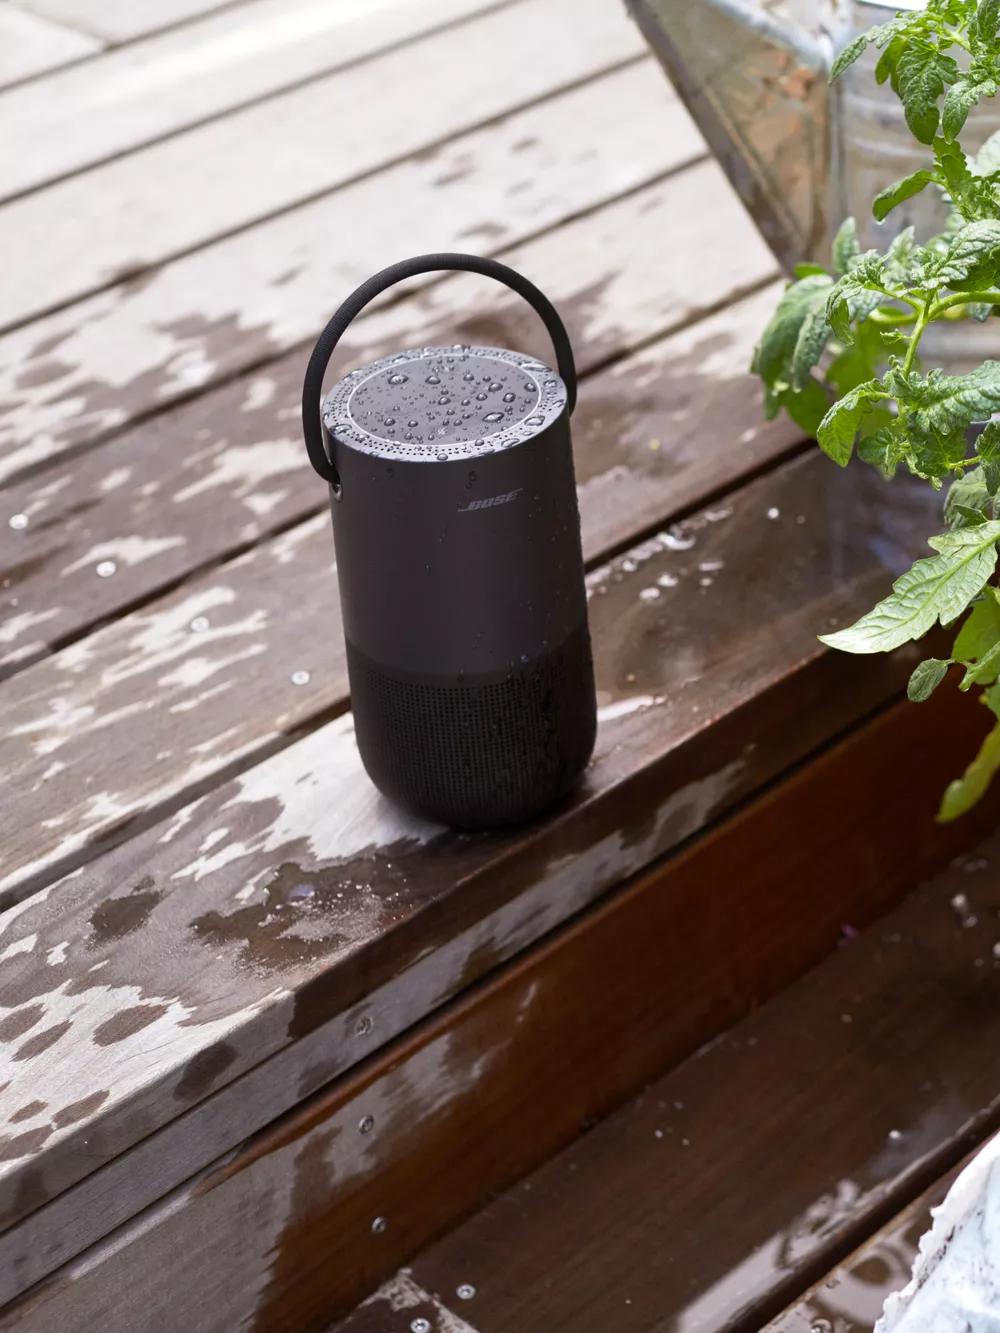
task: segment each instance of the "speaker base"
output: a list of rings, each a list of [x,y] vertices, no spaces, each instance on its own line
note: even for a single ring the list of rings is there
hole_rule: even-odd
[[[585,622],[556,650],[504,672],[467,679],[416,679],[375,664],[348,641],[347,658],[357,739],[364,766],[375,785],[390,798],[421,815],[461,829],[486,829],[520,823],[541,814],[571,789],[590,759],[596,734],[596,707],[589,633]]]

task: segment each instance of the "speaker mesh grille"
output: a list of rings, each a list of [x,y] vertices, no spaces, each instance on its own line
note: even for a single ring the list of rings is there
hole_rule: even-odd
[[[369,776],[385,793],[416,810],[459,827],[489,827],[519,821],[540,812],[567,790],[589,760],[595,736],[595,700],[589,636],[585,625],[559,649],[499,679],[446,683],[416,682],[388,672],[369,661],[348,642],[347,653],[358,744]]]

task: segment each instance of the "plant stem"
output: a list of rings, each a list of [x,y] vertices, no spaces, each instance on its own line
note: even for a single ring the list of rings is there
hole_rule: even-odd
[[[902,366],[902,371],[904,375],[909,373],[912,368],[921,337],[932,317],[930,307],[930,301],[926,300],[919,309],[915,327],[911,335]]]
[[[961,34],[950,28],[944,28],[945,34],[951,42],[958,45],[971,54],[971,45]]]
[[[873,312],[869,317],[870,321],[880,327],[896,327],[913,323],[915,317],[914,313],[898,311],[884,311],[880,309]]]
[[[975,304],[984,304],[993,305],[1000,304],[1000,291],[992,290],[983,292],[967,292],[955,293],[936,302],[932,308],[930,318],[934,319],[947,310],[960,305]]]

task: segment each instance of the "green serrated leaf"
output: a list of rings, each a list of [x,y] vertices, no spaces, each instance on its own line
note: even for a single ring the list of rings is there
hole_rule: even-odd
[[[1000,421],[991,420],[986,423],[976,438],[976,449],[979,456],[984,462],[993,462],[1000,461]]]
[[[850,344],[855,336],[851,323],[863,321],[887,299],[881,289],[885,271],[885,259],[872,250],[856,261],[850,271],[836,282],[830,291],[826,305],[826,319],[837,338],[846,345]]]
[[[817,365],[831,335],[831,330],[826,318],[825,302],[815,306],[803,320],[791,359],[791,378],[793,390],[801,392],[810,378],[813,368]]]
[[[875,77],[878,84],[884,84],[888,79],[894,88],[897,82],[896,74],[899,58],[905,46],[905,42],[900,36],[896,36],[884,47],[876,64],[875,71]]]
[[[993,647],[985,652],[978,663],[968,666],[959,687],[964,693],[974,684],[992,684],[996,682],[997,676],[1000,671],[1000,640]]]
[[[907,696],[913,702],[922,702],[928,699],[947,674],[950,664],[949,660],[931,658],[920,662],[909,678],[907,689]]]
[[[931,144],[936,136],[940,119],[938,101],[947,86],[958,78],[958,68],[953,58],[944,54],[935,46],[927,42],[910,40],[902,51],[896,65],[896,80],[907,123],[915,137],[922,143]]]
[[[1000,171],[1000,131],[996,131],[988,138],[975,156],[968,161],[969,168],[976,176],[987,176],[994,172]]]
[[[793,271],[794,279],[799,280],[807,277],[819,275],[826,275],[827,271],[823,265],[813,263],[803,262],[795,265]]]
[[[928,376],[926,381],[913,391],[913,402],[908,411],[908,423],[911,429],[926,437],[944,437],[965,431],[973,422],[987,420],[1000,406],[1000,362],[985,361],[973,371],[961,376],[947,376],[937,373]]]
[[[841,467],[845,466],[850,459],[861,420],[872,401],[887,398],[878,380],[871,380],[855,387],[831,406],[820,423],[817,432],[817,440],[824,452]]]
[[[791,361],[802,324],[812,309],[825,304],[832,281],[826,274],[814,274],[789,285],[784,294],[755,351],[752,366],[753,371],[761,376],[766,385],[777,391],[791,382]]]
[[[996,543],[1000,538],[1000,521],[993,521],[979,526],[941,535],[929,540],[937,555],[918,561],[894,582],[892,593],[851,627],[819,638],[828,646],[848,652],[864,654],[891,650],[926,633],[937,620],[944,626],[955,620],[981,590],[996,566],[997,556]]]
[[[970,110],[980,99],[994,96],[997,90],[997,84],[991,78],[985,77],[977,80],[970,78],[959,79],[948,91],[943,104],[941,119],[941,127],[943,135],[949,142],[954,141],[964,127]]]
[[[950,783],[944,794],[938,814],[938,821],[949,822],[970,810],[984,795],[1000,766],[1000,722],[997,722],[983,741],[979,751],[962,776]]]
[[[832,256],[834,271],[838,276],[842,276],[851,269],[860,256],[860,249],[857,237],[856,223],[854,217],[848,217],[840,226],[833,241]]]
[[[792,420],[810,437],[815,437],[817,430],[829,406],[829,396],[819,382],[810,377],[800,392],[789,388],[781,392],[778,399],[779,406],[785,409]]]
[[[931,170],[921,169],[899,180],[881,192],[875,199],[872,206],[873,216],[879,221],[883,221],[893,209],[903,202],[919,193],[934,180],[934,174]]]
[[[995,44],[1000,17],[1000,0],[980,0],[975,17],[970,29],[970,34],[974,47],[991,47]]]
[[[977,284],[982,281],[988,285],[1000,261],[1000,219],[980,219],[966,224],[957,232],[937,267],[935,276],[943,284],[953,286],[974,276]]]
[[[871,40],[869,32],[866,31],[858,35],[844,47],[834,62],[830,74],[830,81],[832,82],[841,76],[863,53]]]
[[[996,590],[989,586],[984,589],[982,598],[975,602],[957,635],[952,648],[953,659],[965,664],[981,659],[1000,638],[1000,604],[997,599]]]
[[[951,483],[944,505],[944,517],[950,528],[966,526],[971,522],[978,523],[992,516],[988,511],[990,504],[990,499],[982,469],[975,467]]]

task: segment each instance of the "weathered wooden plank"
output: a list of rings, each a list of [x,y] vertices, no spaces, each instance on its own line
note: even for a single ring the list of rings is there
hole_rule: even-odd
[[[324,500],[301,445],[297,398],[305,358],[298,352],[177,408],[75,460],[9,487],[5,497],[8,523],[0,523],[0,584],[9,612],[0,634],[1,676],[195,570],[314,512]],[[528,242],[504,256],[515,267],[539,276],[576,333],[580,374],[762,282],[773,272],[773,261],[715,164],[703,163]],[[552,357],[533,313],[499,285],[461,276],[437,284],[356,324],[337,365],[427,343],[492,340]],[[649,447],[661,425],[630,396],[627,414],[617,414],[584,485],[595,493],[587,505],[589,554],[621,539],[621,519],[632,512],[643,525],[661,496],[666,457],[687,476],[698,459],[716,459],[716,451],[686,450],[666,434],[658,451]],[[765,313],[759,302],[733,307],[701,333],[674,340],[644,358],[650,375],[663,373],[665,388],[680,380],[694,344],[724,329],[731,338],[724,369],[735,371]],[[771,427],[715,462],[729,482],[733,467],[750,468],[789,443],[789,432]],[[604,378],[600,409],[587,395],[578,426],[582,441],[598,433],[597,415],[608,429],[610,406],[624,372]],[[116,561],[114,578],[95,578],[94,567],[101,558]],[[701,247],[719,256],[704,268],[691,262],[691,252]],[[138,535],[146,537],[147,558],[129,562]],[[717,409],[714,429],[726,435],[728,422]],[[676,383],[676,411],[683,405],[683,389]],[[672,244],[665,250],[662,239],[669,223]],[[656,392],[656,413],[669,416]]]
[[[914,653],[862,663],[825,651],[813,635],[868,605],[931,522],[933,502],[918,485],[898,484],[888,505],[883,483],[866,469],[841,473],[812,455],[780,470],[591,575],[591,615],[601,718],[597,748],[584,785],[557,816],[517,833],[465,837],[404,817],[376,795],[363,776],[348,716],[329,724],[7,914],[0,937],[0,1004],[10,1011],[17,1070],[42,1105],[26,1116],[20,1087],[2,1093],[6,1115],[22,1113],[7,1131],[1,1212],[12,1221],[113,1158],[222,1085],[325,1026],[327,1079],[416,1018],[678,842],[888,697],[911,667]],[[331,670],[312,609],[306,641],[291,624],[283,631],[313,674],[304,686],[273,675],[267,656],[255,657],[255,673],[279,694],[289,728],[315,710]],[[177,679],[205,669],[165,665],[162,703],[136,712],[150,754],[173,745],[160,739]],[[235,645],[252,606],[213,608],[211,631]],[[75,766],[92,808],[110,800],[87,781],[94,748],[82,747]],[[178,607],[176,638],[152,651],[169,658],[192,612]],[[294,1097],[296,1074],[280,1082]]]
[[[103,44],[96,38],[29,13],[20,7],[5,0],[0,4],[0,88],[101,51]],[[4,173],[16,169],[16,158],[8,153],[4,157]]]
[[[86,856],[88,848],[115,835],[139,815],[150,823],[154,812],[193,795],[200,786],[273,746],[289,733],[346,704],[347,684],[328,514],[324,512],[171,594],[112,623],[23,672],[8,684],[0,701],[0,765],[15,784],[6,812],[13,829],[0,850],[0,902],[16,897]],[[583,384],[574,430],[586,556],[592,560],[767,462],[797,437],[785,424],[765,426],[758,409],[738,445],[730,423],[759,399],[744,368],[772,291],[629,358]],[[115,542],[96,543],[76,562],[86,582],[117,578],[115,560],[138,566],[180,546],[183,538],[160,536],[142,527]],[[290,442],[271,466],[282,466],[303,450]],[[671,434],[658,450],[648,446],[668,421]],[[293,569],[296,586],[310,588],[309,598],[288,596]],[[139,730],[135,724],[155,696],[158,708]],[[314,481],[311,488],[322,504],[326,488]]]
[[[126,424],[205,385],[268,359],[317,334],[340,296],[395,256],[439,248],[496,250],[565,219],[568,210],[590,206],[599,179],[601,199],[629,191],[704,153],[703,141],[651,62],[642,62],[476,130],[144,276],[0,338],[0,480]],[[628,152],[622,152],[620,123],[630,124]]]
[[[572,1328],[582,1333],[640,1333],[676,1327],[698,1333],[755,1333],[794,1296],[977,1145],[1000,1122],[1000,965],[994,956],[1000,900],[1000,842],[995,836],[981,851],[928,885],[738,1027],[645,1091],[639,1098],[411,1264],[416,1285],[449,1301],[459,1283],[471,1283],[477,1294],[461,1311],[481,1333],[523,1333],[528,1329]],[[803,889],[819,874],[803,852]],[[757,923],[740,915],[740,928],[753,932]],[[881,788],[888,795],[898,775]]]
[[[20,194],[323,73],[496,5],[496,0],[363,0],[253,0],[157,37],[108,53],[102,60],[61,72],[0,96],[0,158],[4,163],[0,200]],[[43,21],[25,16],[25,22],[46,26]]]
[[[183,22],[210,12],[232,6],[234,0],[156,0],[155,4],[139,3],[135,0],[21,0],[22,7],[60,22],[79,27],[83,31],[98,34],[111,43],[118,44]]]
[[[931,1210],[940,1204],[958,1172],[957,1167],[918,1197],[801,1298],[794,1306],[767,1326],[765,1333],[835,1333],[870,1333],[889,1294],[902,1289],[908,1283],[921,1236],[931,1227]]]
[[[617,3],[580,7],[576,0],[535,0],[529,12],[516,6],[487,13],[465,24],[416,39],[406,46],[302,85],[0,206],[0,252],[6,257],[2,326],[13,326],[288,209],[560,89],[640,56],[643,40]],[[489,53],[489,59],[468,60],[470,49]],[[373,96],[373,90],[390,88],[393,96]],[[429,77],[429,70],[447,71],[447,77]]]
[[[123,1289],[120,1250],[139,1245],[126,1266],[163,1275],[143,1290],[153,1309],[163,1306],[158,1284],[184,1270],[189,1308],[210,1307],[220,1328],[239,1326],[253,1314],[255,1328],[311,1328],[335,1310],[344,1311],[419,1246],[575,1137],[581,1124],[608,1111],[667,1066],[768,998],[837,944],[845,918],[862,925],[972,837],[972,829],[933,823],[940,773],[974,738],[976,720],[954,692],[938,695],[929,711],[900,705],[725,823],[467,994],[353,1076],[334,1084],[186,1185],[159,1214],[163,1232],[151,1219],[72,1287],[75,1327],[94,1315],[95,1292]],[[102,1208],[89,1207],[71,1220],[37,1215],[0,1244],[1,1272],[41,1277],[88,1234],[95,1239],[120,1222],[121,1193],[105,1189]],[[149,1187],[148,1168],[162,1181],[163,1144],[156,1135],[112,1167]],[[915,748],[925,760],[899,776],[896,754]],[[981,829],[997,816],[999,796],[978,816]],[[713,911],[705,912],[705,885],[712,886]],[[812,876],[814,894],[800,892],[804,875]],[[371,1233],[375,1217],[385,1218],[385,1229]]]

